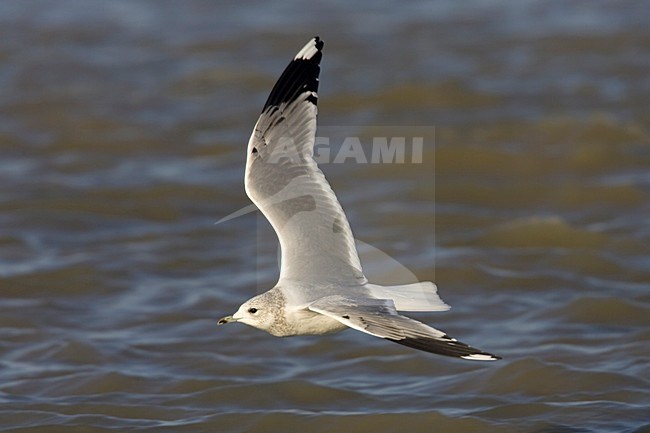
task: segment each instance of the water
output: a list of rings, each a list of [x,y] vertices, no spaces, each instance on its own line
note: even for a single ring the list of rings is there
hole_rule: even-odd
[[[138,431],[174,432],[363,431],[390,432],[650,432],[650,224],[650,185],[648,4],[644,2],[425,2],[394,5],[365,2],[306,6],[293,2],[235,2],[71,1],[4,1],[0,7],[0,319],[0,423],[3,431],[37,432]],[[233,312],[242,300],[272,286],[277,277],[276,244],[268,224],[254,213],[215,226],[215,221],[249,204],[242,185],[246,140],[272,84],[295,51],[316,33],[326,41],[321,77],[320,135],[367,137],[409,130],[426,138],[421,163],[329,164],[322,165],[348,214],[356,237],[364,244],[364,266],[371,280],[391,280],[397,268],[386,256],[405,264],[420,280],[436,280],[451,312],[414,315],[469,343],[505,357],[497,363],[473,363],[433,356],[351,331],[330,336],[278,339],[244,326],[216,327],[216,318]],[[332,138],[331,152],[341,143]]]

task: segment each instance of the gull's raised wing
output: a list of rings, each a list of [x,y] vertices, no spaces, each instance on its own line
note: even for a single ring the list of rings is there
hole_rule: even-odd
[[[349,223],[334,193],[313,158],[313,150],[315,138],[320,61],[322,56],[323,41],[316,37],[304,46],[289,64],[271,91],[249,141],[245,178],[246,193],[270,222],[278,236],[282,254],[280,279],[300,281],[333,281],[347,283],[351,285],[364,284],[366,280],[363,274]]]
[[[408,317],[398,314],[392,301],[385,299],[366,299],[358,301],[340,296],[334,295],[322,298],[309,305],[309,310],[325,315],[334,319],[353,329],[416,349],[437,354],[472,360],[497,360],[499,357],[477,349],[448,336],[443,332]]]

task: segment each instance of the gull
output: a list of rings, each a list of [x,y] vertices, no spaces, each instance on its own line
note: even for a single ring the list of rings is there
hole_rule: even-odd
[[[315,36],[296,55],[286,68],[271,91],[248,143],[245,176],[245,192],[269,221],[278,236],[281,250],[281,265],[279,280],[273,288],[244,302],[234,314],[219,319],[218,324],[237,322],[246,324],[279,337],[325,334],[351,328],[364,333],[419,350],[468,360],[495,360],[499,357],[467,345],[428,325],[398,313],[402,311],[419,312],[449,310],[449,306],[439,298],[436,285],[429,281],[395,286],[382,286],[369,283],[363,272],[349,223],[339,202],[313,157],[315,137],[320,64],[324,42]]]

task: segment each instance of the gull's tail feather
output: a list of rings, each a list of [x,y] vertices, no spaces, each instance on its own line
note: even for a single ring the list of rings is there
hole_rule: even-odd
[[[421,311],[445,311],[451,308],[441,299],[437,293],[437,286],[431,282],[426,281],[411,284],[390,286],[384,286],[369,284],[365,286],[370,289],[370,295],[378,299],[389,299],[393,300],[396,310],[416,312]]]

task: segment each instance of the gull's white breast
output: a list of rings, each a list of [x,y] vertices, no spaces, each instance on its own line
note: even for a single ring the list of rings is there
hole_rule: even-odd
[[[309,310],[305,308],[295,309],[288,308],[285,312],[285,319],[288,326],[283,330],[283,334],[279,336],[314,335],[318,335],[341,331],[349,327],[332,318]]]

